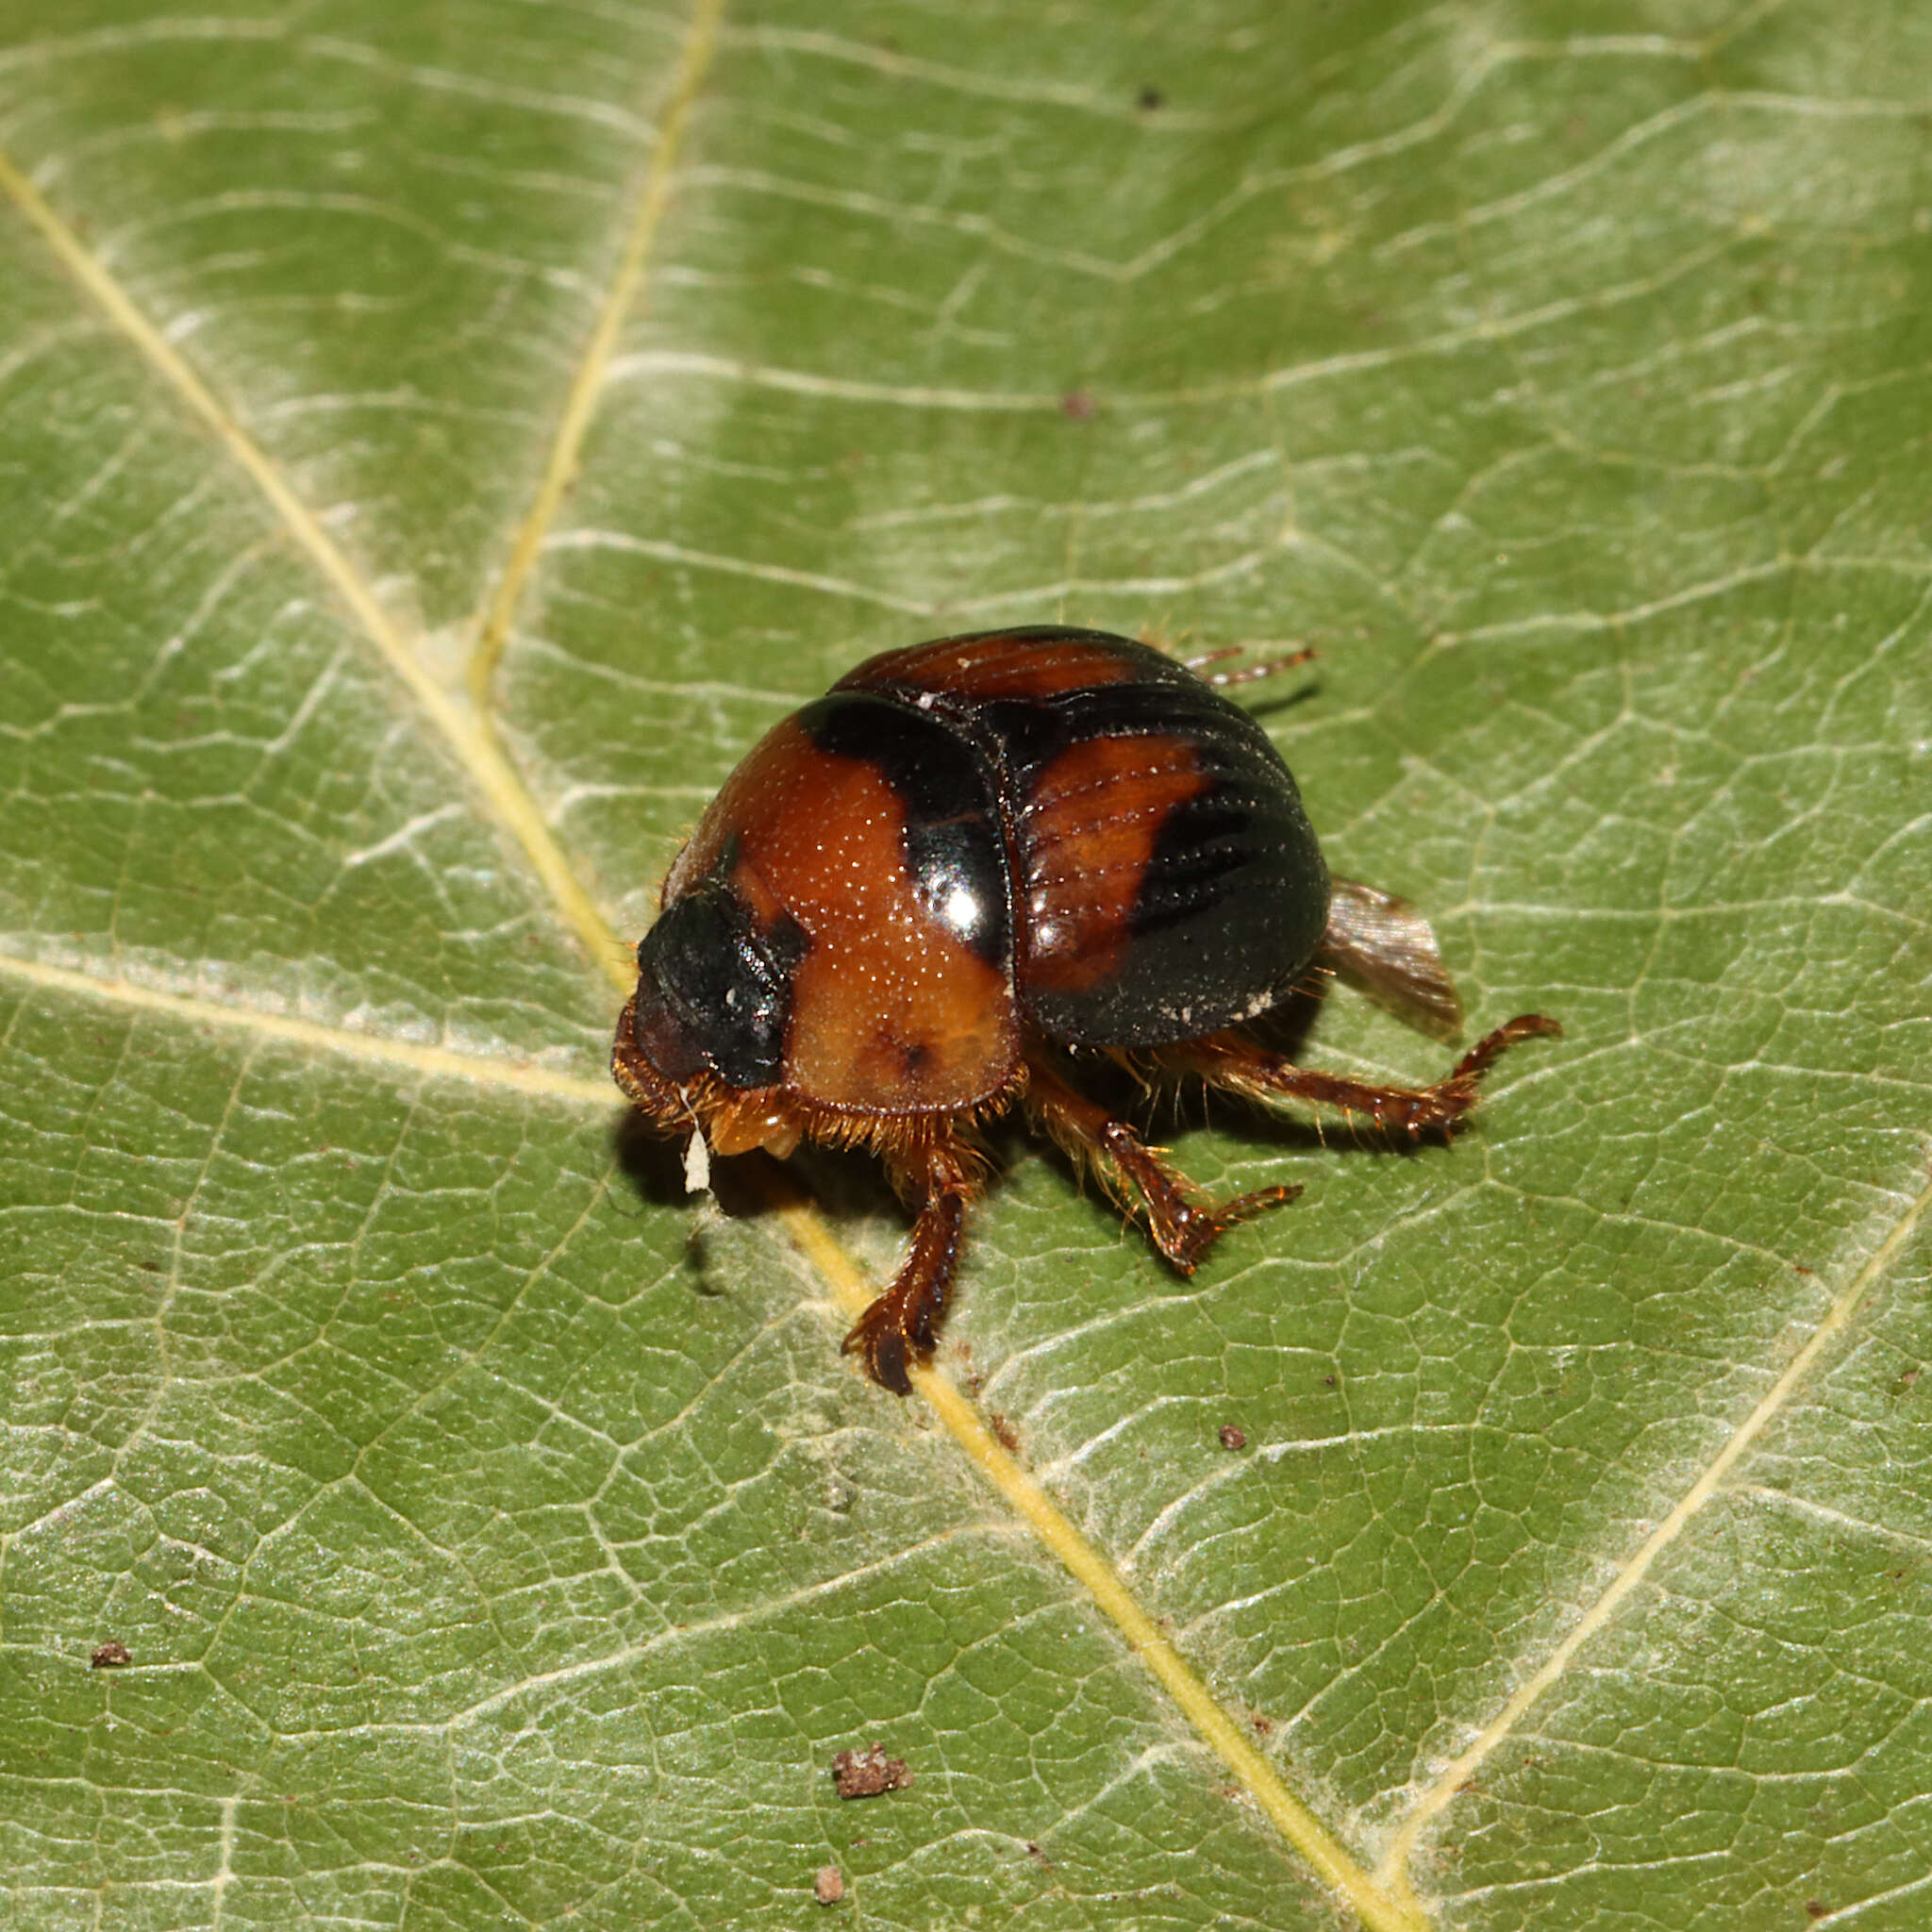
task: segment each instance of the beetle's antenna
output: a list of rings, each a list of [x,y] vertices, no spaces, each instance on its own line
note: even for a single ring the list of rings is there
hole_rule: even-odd
[[[1205,681],[1215,688],[1222,689],[1259,681],[1317,658],[1321,653],[1314,647],[1304,647],[1296,651],[1231,671],[1214,673],[1206,676]],[[1205,666],[1241,655],[1242,646],[1227,646],[1180,660],[1186,669],[1200,671]]]

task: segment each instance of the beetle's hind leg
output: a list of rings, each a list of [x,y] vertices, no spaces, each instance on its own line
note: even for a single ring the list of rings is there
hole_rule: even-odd
[[[910,1394],[909,1363],[925,1363],[934,1349],[961,1250],[966,1208],[978,1187],[978,1164],[958,1142],[942,1138],[912,1157],[889,1157],[888,1163],[896,1184],[916,1205],[916,1218],[909,1248],[891,1285],[870,1305],[842,1341],[843,1352],[860,1355],[873,1381],[901,1396]]]
[[[1425,1132],[1452,1129],[1475,1104],[1481,1078],[1507,1047],[1531,1037],[1561,1034],[1559,1023],[1540,1014],[1516,1016],[1483,1038],[1443,1078],[1423,1089],[1377,1085],[1303,1067],[1257,1045],[1237,1029],[1162,1051],[1163,1064],[1198,1074],[1210,1085],[1262,1100],[1295,1099],[1352,1115],[1365,1114],[1385,1131],[1405,1133],[1412,1141]]]
[[[1125,1203],[1130,1192],[1141,1197],[1150,1236],[1163,1256],[1184,1274],[1191,1274],[1223,1232],[1272,1208],[1291,1201],[1303,1191],[1297,1186],[1272,1186],[1212,1207],[1199,1201],[1187,1178],[1141,1141],[1128,1125],[1035,1062],[1024,1104],[1038,1123],[1079,1162],[1095,1169],[1111,1192]]]

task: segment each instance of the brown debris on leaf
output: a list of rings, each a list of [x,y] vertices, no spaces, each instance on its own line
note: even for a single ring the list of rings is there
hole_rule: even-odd
[[[125,1644],[117,1640],[108,1640],[92,1652],[91,1658],[91,1668],[97,1669],[125,1667],[132,1662],[131,1654]]]
[[[911,1786],[913,1774],[903,1759],[887,1757],[884,1741],[874,1741],[867,1751],[841,1751],[833,1757],[831,1770],[838,1796],[843,1800],[867,1797]]]
[[[820,1869],[814,1878],[814,1897],[823,1906],[830,1906],[839,1903],[844,1896],[844,1885],[841,1871],[835,1865],[828,1865]]]

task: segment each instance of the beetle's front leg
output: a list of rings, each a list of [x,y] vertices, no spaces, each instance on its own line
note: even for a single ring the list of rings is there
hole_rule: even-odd
[[[843,1341],[843,1352],[859,1354],[871,1377],[886,1390],[903,1396],[910,1393],[908,1362],[925,1363],[933,1352],[961,1248],[966,1208],[977,1189],[976,1165],[958,1144],[941,1138],[913,1158],[888,1159],[896,1185],[916,1203],[917,1216],[908,1254],[891,1285],[868,1307]]]

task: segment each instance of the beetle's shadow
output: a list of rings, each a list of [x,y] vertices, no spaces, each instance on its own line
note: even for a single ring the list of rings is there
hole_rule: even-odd
[[[612,1129],[613,1156],[643,1208],[686,1209],[690,1217],[686,1257],[696,1291],[708,1296],[725,1292],[729,1263],[708,1251],[708,1239],[724,1224],[755,1223],[767,1219],[806,1195],[831,1215],[841,1218],[904,1213],[877,1161],[864,1155],[807,1146],[782,1164],[760,1151],[709,1159],[709,1197],[689,1191],[685,1167],[687,1141],[669,1139],[634,1110],[619,1118]]]
[[[1259,721],[1265,721],[1274,714],[1297,708],[1321,694],[1322,683],[1318,674],[1293,688],[1266,689],[1265,680],[1257,680],[1246,687],[1238,702],[1241,708]]]
[[[779,1162],[760,1151],[709,1158],[709,1188],[721,1210],[731,1220],[753,1220],[782,1211],[807,1184],[815,1199],[838,1212],[856,1211],[895,1198],[880,1175],[877,1163],[861,1155],[803,1146],[791,1161]],[[688,1187],[685,1165],[688,1139],[669,1139],[634,1109],[619,1119],[613,1129],[613,1156],[643,1203],[659,1208],[688,1206],[699,1198]],[[870,1196],[861,1201],[862,1178],[869,1170],[872,1179]]]
[[[901,1221],[909,1227],[911,1218],[888,1179],[879,1158],[868,1153],[805,1144],[786,1163],[793,1175],[792,1186],[803,1188],[825,1213],[844,1220],[882,1216]]]
[[[611,1135],[613,1158],[642,1203],[658,1208],[675,1206],[687,1198],[681,1148],[652,1128],[637,1109],[626,1108],[612,1124]]]
[[[694,1243],[707,1222],[716,1219],[699,1208],[715,1203],[717,1212],[729,1222],[757,1221],[781,1210],[797,1191],[799,1181],[761,1151],[731,1158],[713,1157],[709,1162],[709,1195],[692,1192],[688,1184],[685,1165],[688,1141],[667,1137],[633,1109],[618,1119],[612,1129],[613,1156],[643,1208],[695,1209],[691,1223],[693,1259],[702,1272],[706,1265]]]

